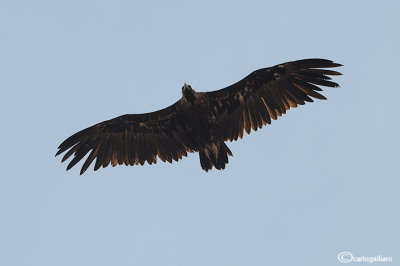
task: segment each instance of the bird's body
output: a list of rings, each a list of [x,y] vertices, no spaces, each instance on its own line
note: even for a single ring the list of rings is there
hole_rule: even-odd
[[[81,175],[96,158],[95,171],[102,166],[122,164],[129,165],[149,163],[156,163],[157,157],[164,161],[170,162],[179,160],[189,152],[199,152],[201,166],[206,171],[210,170],[213,166],[217,169],[224,169],[232,153],[226,145],[225,140],[233,141],[243,137],[244,131],[250,133],[251,129],[256,130],[285,113],[290,107],[294,108],[307,102],[313,101],[309,96],[320,99],[327,99],[317,92],[322,90],[317,85],[332,87],[339,87],[326,75],[339,75],[341,73],[318,68],[325,68],[341,66],[329,60],[319,59],[307,59],[287,63],[255,71],[240,81],[226,88],[210,92],[197,92],[185,83],[182,89],[182,98],[174,104],[164,109],[152,113],[125,115],[105,121],[83,130],[66,139],[59,147],[58,155],[67,151],[62,160],[63,161],[74,155],[66,170],[68,170],[89,153],[87,158],[81,169]]]

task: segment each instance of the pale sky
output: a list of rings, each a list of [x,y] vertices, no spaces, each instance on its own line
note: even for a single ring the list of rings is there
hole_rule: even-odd
[[[378,265],[395,265],[400,259],[399,238],[400,169],[399,165],[400,133],[398,101],[400,94],[398,83],[400,35],[400,4],[396,1],[151,1],[19,1],[3,0],[0,4],[0,76],[2,125],[0,158],[3,163],[0,181],[0,265],[10,266],[131,265],[151,266],[260,265],[288,266],[293,265],[344,265],[336,258],[341,251],[349,251],[355,256],[393,256],[393,262]],[[345,65],[339,70],[345,75],[333,78],[342,87],[323,90],[329,101],[319,101],[291,110],[278,120],[237,142],[227,143],[234,155],[224,171],[203,172],[196,153],[174,164],[160,162],[153,166],[109,167],[93,172],[93,165],[79,177],[80,163],[68,172],[55,154],[60,143],[75,132],[99,122],[127,113],[142,113],[164,108],[180,98],[183,82],[190,83],[196,91],[216,90],[234,83],[256,69],[294,60],[314,57],[326,58]],[[347,265],[367,265],[358,261]]]

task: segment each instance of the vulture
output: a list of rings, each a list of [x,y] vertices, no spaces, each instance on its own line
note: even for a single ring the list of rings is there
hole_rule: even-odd
[[[177,102],[170,106],[154,112],[139,114],[127,114],[99,123],[75,133],[60,144],[56,156],[66,152],[62,159],[62,163],[72,156],[72,160],[68,163],[67,170],[71,168],[89,153],[79,173],[83,174],[95,159],[94,170],[110,165],[142,165],[146,162],[150,164],[156,163],[158,158],[164,162],[178,161],[189,152],[198,152],[201,166],[203,170],[208,171],[214,167],[219,170],[224,169],[228,161],[228,156],[233,156],[225,142],[242,138],[245,131],[248,135],[251,130],[255,131],[286,113],[288,109],[303,105],[307,102],[313,102],[312,98],[326,100],[324,96],[319,93],[323,90],[319,86],[334,87],[340,87],[337,83],[331,81],[330,75],[342,75],[338,72],[326,69],[343,66],[330,60],[316,58],[293,61],[254,71],[244,78],[234,84],[219,90],[207,92],[197,92],[189,85],[185,83],[182,88],[182,97]]]

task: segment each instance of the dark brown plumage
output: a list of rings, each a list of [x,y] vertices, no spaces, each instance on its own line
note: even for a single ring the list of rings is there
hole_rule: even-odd
[[[323,91],[317,86],[338,87],[337,83],[331,81],[329,75],[341,75],[341,73],[321,68],[338,67],[342,65],[324,59],[306,59],[286,63],[271,67],[257,70],[235,84],[220,90],[209,92],[196,92],[189,85],[185,84],[182,89],[182,98],[174,104],[164,109],[152,113],[123,115],[113,119],[102,122],[78,132],[62,142],[56,155],[66,152],[61,161],[67,160],[73,154],[73,158],[67,166],[67,171],[81,160],[85,155],[89,154],[82,167],[80,174],[83,174],[95,159],[94,170],[98,169],[102,166],[122,164],[129,165],[149,163],[156,163],[157,157],[165,162],[177,161],[190,152],[199,152],[201,167],[206,171],[210,170],[213,166],[217,169],[224,169],[232,153],[226,145],[225,140],[233,141],[243,137],[244,131],[249,134],[251,129],[256,130],[276,119],[289,109],[313,101],[311,97],[323,100],[327,99],[318,92]]]

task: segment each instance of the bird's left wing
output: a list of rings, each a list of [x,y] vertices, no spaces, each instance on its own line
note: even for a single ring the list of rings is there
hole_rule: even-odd
[[[196,144],[190,139],[185,130],[185,121],[182,117],[182,108],[181,101],[179,101],[169,107],[155,112],[143,114],[132,114],[124,115],[102,122],[78,132],[70,137],[60,144],[56,156],[67,151],[62,160],[63,162],[73,154],[73,158],[67,166],[67,171],[81,160],[86,154],[90,152],[81,169],[80,174],[84,173],[95,158],[96,159],[94,170],[98,170],[101,166],[105,167],[111,163],[114,166],[118,164],[132,165],[137,164],[143,165],[146,161],[150,164],[155,163],[157,155],[163,161],[176,161],[191,152],[197,150]]]
[[[256,130],[266,124],[271,124],[271,119],[275,119],[283,114],[290,108],[294,108],[307,102],[314,102],[310,97],[321,99],[327,99],[317,91],[323,91],[317,85],[332,87],[339,87],[337,83],[331,81],[329,75],[341,75],[341,73],[334,71],[320,68],[329,68],[341,66],[341,65],[325,59],[306,59],[286,63],[267,68],[256,70],[240,81],[230,86],[220,90],[205,93],[210,103],[210,111],[214,117],[217,128],[214,133],[214,138],[233,141],[243,137],[244,130],[249,134],[251,129]]]

